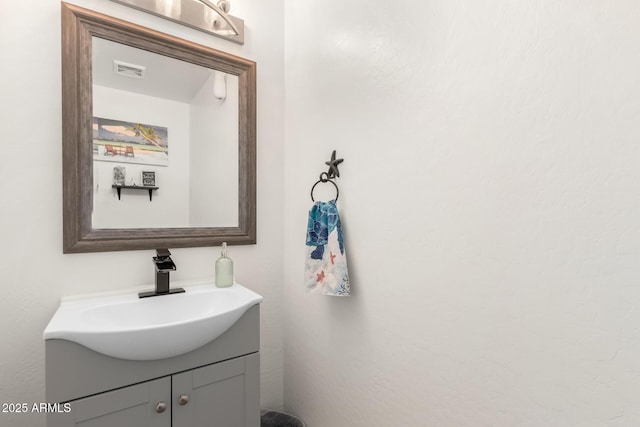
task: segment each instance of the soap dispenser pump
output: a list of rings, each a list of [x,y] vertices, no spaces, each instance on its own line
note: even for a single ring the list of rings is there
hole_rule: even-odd
[[[222,248],[221,257],[216,260],[215,267],[215,283],[217,287],[228,287],[233,285],[233,261],[228,257],[227,250],[227,243],[223,241]]]

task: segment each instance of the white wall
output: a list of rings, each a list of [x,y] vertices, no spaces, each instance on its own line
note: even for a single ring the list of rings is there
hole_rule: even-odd
[[[66,255],[62,255],[62,194],[60,48],[60,1],[43,0],[36,2],[3,2],[0,17],[0,52],[4,66],[0,68],[0,129],[2,153],[0,157],[0,192],[3,198],[0,208],[0,258],[3,266],[0,276],[2,307],[0,311],[0,402],[39,402],[44,400],[44,361],[42,332],[57,306],[61,296],[142,285],[153,281],[150,259],[154,251],[137,251]],[[245,19],[247,44],[239,46],[105,0],[78,0],[79,4],[252,59],[258,62],[258,245],[230,247],[230,253],[235,262],[237,280],[265,297],[261,310],[261,372],[262,402],[264,406],[280,406],[282,402],[282,292],[283,72],[283,6],[282,1],[234,0],[232,13]],[[178,269],[172,276],[175,280],[212,276],[214,261],[220,255],[217,248],[172,249]],[[9,427],[44,426],[44,416],[0,413],[0,425]]]
[[[634,1],[456,1],[384,2],[327,0],[323,2],[285,2],[285,132],[285,408],[304,417],[310,427],[405,426],[640,426],[640,309],[640,200],[637,196],[640,183],[640,58],[640,9]],[[309,295],[303,291],[306,215],[310,202],[308,192],[334,148],[344,160],[338,184],[353,294],[349,300]]]
[[[206,143],[192,144],[190,152],[190,175],[189,222],[193,227],[214,226],[237,227],[238,223],[238,107],[239,103],[238,90],[238,77],[218,72],[213,72],[192,100],[190,110],[193,141],[206,141]],[[214,84],[217,78],[226,81],[227,97],[222,100],[214,96]]]
[[[165,127],[168,129],[169,159],[167,166],[137,164],[124,162],[94,161],[93,185],[94,205],[92,224],[94,228],[184,227],[189,224],[190,208],[190,152],[191,142],[190,108],[189,104],[93,85],[93,116],[97,117]],[[121,190],[120,200],[113,188],[113,169],[116,165],[125,167],[125,182],[128,186],[132,178],[137,185],[142,185],[141,178],[142,171],[154,171],[156,175],[156,183],[159,189],[153,191],[151,203],[147,191]]]

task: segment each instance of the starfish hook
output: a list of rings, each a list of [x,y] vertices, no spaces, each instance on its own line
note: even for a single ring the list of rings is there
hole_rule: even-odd
[[[330,179],[341,176],[339,174],[338,165],[343,162],[344,159],[336,159],[336,150],[334,150],[332,154],[331,159],[330,161],[325,162],[325,164],[329,166],[329,169],[327,173],[329,179]]]

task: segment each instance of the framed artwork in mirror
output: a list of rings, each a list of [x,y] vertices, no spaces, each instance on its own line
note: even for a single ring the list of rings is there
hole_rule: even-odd
[[[113,185],[123,186],[125,185],[126,173],[126,168],[123,166],[115,166],[113,169]]]
[[[148,186],[153,187],[157,186],[156,179],[156,175],[155,171],[142,171],[142,185],[144,186]]]
[[[100,161],[119,162],[163,166],[168,166],[168,156],[169,142],[168,131],[167,127],[97,117],[93,117],[92,133],[93,155],[93,161]]]

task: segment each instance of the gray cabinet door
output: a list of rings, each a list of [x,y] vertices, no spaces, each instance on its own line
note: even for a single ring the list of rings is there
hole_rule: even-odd
[[[147,382],[104,393],[72,402],[70,412],[65,414],[56,414],[48,417],[47,427],[171,427],[171,380],[169,376],[160,379]]]
[[[192,370],[173,376],[173,427],[256,427],[260,426],[259,379],[259,354],[253,354],[248,356],[238,358]]]

